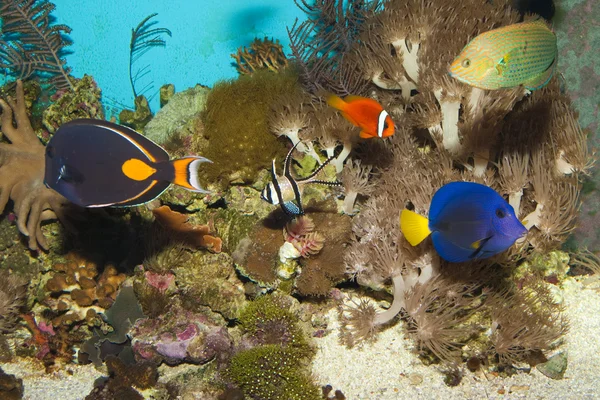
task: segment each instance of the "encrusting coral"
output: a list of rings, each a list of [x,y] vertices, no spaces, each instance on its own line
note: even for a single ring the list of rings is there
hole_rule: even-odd
[[[43,122],[44,126],[50,133],[54,133],[62,124],[78,118],[104,119],[103,107],[101,103],[101,91],[92,77],[87,75],[80,79],[72,79],[74,86],[73,90],[62,89],[57,91],[51,98],[53,102],[43,113]]]
[[[0,105],[2,109],[1,126],[3,135],[10,143],[0,143],[0,211],[4,210],[10,198],[14,203],[14,211],[17,217],[17,224],[21,233],[29,237],[29,249],[36,250],[40,247],[47,250],[48,245],[41,229],[41,222],[58,217],[64,224],[68,222],[65,218],[65,208],[69,203],[64,197],[44,185],[45,155],[45,148],[35,134],[31,126],[26,109],[22,82],[17,80],[16,91],[16,101],[9,98],[0,101]],[[13,114],[17,125],[13,125]]]

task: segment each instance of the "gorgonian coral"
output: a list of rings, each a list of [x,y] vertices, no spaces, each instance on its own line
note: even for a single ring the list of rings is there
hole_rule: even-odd
[[[45,166],[45,148],[34,132],[28,117],[25,102],[22,82],[17,80],[16,93],[16,100],[8,98],[0,101],[0,105],[2,109],[1,126],[3,135],[10,143],[0,143],[0,211],[4,210],[9,199],[14,202],[14,211],[17,217],[17,224],[20,232],[29,237],[29,248],[33,250],[49,248],[41,229],[40,222],[58,217],[65,224],[65,206],[69,204],[67,200],[55,191],[46,187],[43,182]],[[14,114],[16,126],[12,123]]]

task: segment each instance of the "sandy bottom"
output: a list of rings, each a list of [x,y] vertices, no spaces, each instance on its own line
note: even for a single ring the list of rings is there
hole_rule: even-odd
[[[571,280],[565,284],[564,298],[571,327],[564,344],[560,350],[568,350],[569,364],[564,380],[551,380],[534,369],[529,373],[520,373],[508,378],[503,378],[467,372],[459,386],[449,388],[443,381],[443,375],[436,366],[425,366],[410,350],[412,343],[403,336],[401,324],[397,324],[381,333],[377,341],[362,348],[348,349],[339,344],[336,331],[338,325],[335,310],[328,315],[333,332],[323,338],[315,340],[319,349],[313,365],[313,373],[319,383],[328,384],[342,391],[349,400],[360,399],[380,400],[393,399],[585,399],[600,399],[600,293],[590,289],[583,289],[581,283]],[[103,374],[90,365],[84,366],[73,365],[51,374],[46,374],[41,364],[35,360],[23,359],[1,366],[5,371],[23,379],[25,388],[25,399],[38,400],[60,400],[83,399],[91,392],[94,381]]]
[[[440,371],[436,366],[426,366],[410,351],[411,342],[405,338],[400,323],[381,333],[375,343],[366,345],[360,349],[347,349],[339,343],[335,332],[318,340],[319,350],[313,365],[313,372],[319,381],[342,391],[348,399],[369,399],[373,400],[398,399],[593,399],[600,398],[600,293],[590,289],[583,289],[581,284],[574,280],[569,280],[563,293],[571,328],[565,338],[565,342],[558,351],[568,350],[568,366],[563,380],[551,380],[535,369],[528,373],[524,372],[505,378],[467,372],[459,385],[455,387],[446,386]],[[328,315],[334,332],[338,326],[335,310]]]

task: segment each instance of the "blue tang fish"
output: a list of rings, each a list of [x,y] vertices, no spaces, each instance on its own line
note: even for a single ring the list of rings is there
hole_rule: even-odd
[[[494,190],[484,185],[470,182],[451,182],[440,188],[433,196],[429,212],[429,219],[405,208],[401,213],[400,220],[401,231],[411,245],[416,246],[431,234],[433,243],[436,250],[442,258],[450,262],[461,262],[490,257],[507,249],[519,238],[526,234],[527,230],[516,216],[513,207],[501,196]]]

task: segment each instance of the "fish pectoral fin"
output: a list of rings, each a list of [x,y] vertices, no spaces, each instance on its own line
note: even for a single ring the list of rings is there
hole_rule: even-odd
[[[375,137],[364,130],[360,132],[359,136],[362,138],[367,139]]]
[[[507,53],[498,63],[496,66],[496,70],[499,76],[502,76],[505,71],[507,70],[511,58],[511,53]]]
[[[295,216],[299,215],[303,215],[304,213],[303,209],[297,205],[297,204],[292,201],[288,201],[281,204],[281,206],[283,210],[286,214]]]
[[[544,71],[537,76],[530,80],[525,82],[523,84],[526,89],[531,91],[539,89],[545,86],[550,80],[554,74],[556,68],[557,60],[556,56],[553,63]]]
[[[475,250],[475,251],[468,257],[473,259],[478,257],[482,251],[482,250],[485,245],[492,237],[491,235],[487,237],[474,242],[471,244],[471,248]]]
[[[425,217],[407,209],[403,209],[400,215],[400,225],[401,231],[404,236],[411,245],[415,246],[422,242],[431,232],[429,228],[429,220]]]

